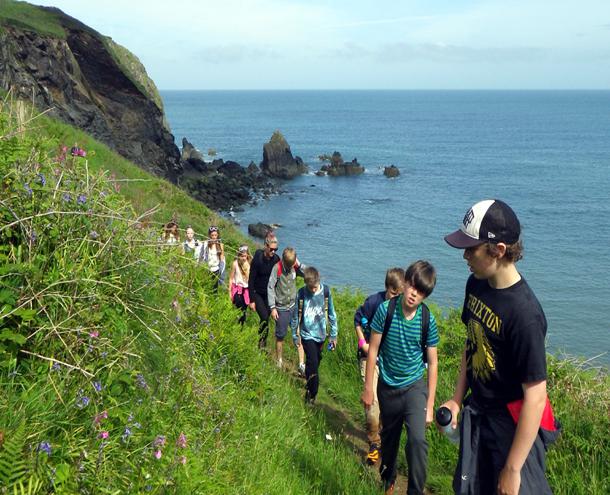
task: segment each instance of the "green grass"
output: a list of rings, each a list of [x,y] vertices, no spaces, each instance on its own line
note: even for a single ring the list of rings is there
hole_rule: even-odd
[[[150,176],[81,132],[42,116],[30,122],[31,131],[10,137],[19,113],[6,103],[0,114],[0,175],[2,182],[1,225],[28,217],[8,231],[2,229],[0,275],[0,427],[14,460],[20,453],[22,462],[6,463],[8,452],[0,448],[0,477],[42,480],[46,492],[54,485],[56,493],[260,493],[279,494],[376,493],[376,472],[363,466],[352,442],[342,433],[364,427],[352,316],[366,294],[348,287],[334,292],[340,327],[338,350],[325,353],[321,366],[320,407],[310,409],[303,404],[303,382],[276,368],[268,357],[256,350],[256,316],[251,313],[243,330],[236,324],[238,314],[224,295],[214,296],[208,275],[175,252],[154,246],[162,224],[175,215],[183,228],[188,224],[203,233],[211,222],[220,224],[226,244],[233,249],[244,240],[239,231],[168,182]],[[549,394],[565,431],[548,456],[548,475],[555,494],[608,494],[610,473],[606,458],[610,445],[610,386],[607,374],[549,358]],[[433,306],[441,336],[437,404],[451,395],[465,334],[456,310],[443,315]],[[451,478],[458,450],[430,428],[429,487],[437,494],[451,493]],[[76,143],[88,151],[88,159],[61,158],[59,147]],[[30,353],[74,365],[94,376],[63,366],[55,370],[48,361]],[[154,458],[158,435],[166,436],[161,459]],[[61,207],[65,214],[32,217]],[[132,220],[152,209],[137,229]],[[85,192],[88,200],[80,207],[73,199]],[[182,432],[188,441],[185,449],[175,443]],[[53,447],[49,456],[39,448],[44,441]],[[99,338],[88,335],[93,326],[101,328]],[[91,400],[85,407],[77,407],[84,394]],[[105,410],[108,417],[96,424],[95,418]],[[28,305],[4,316],[30,297]],[[286,357],[294,362],[294,349],[288,348]],[[113,213],[114,219],[92,215]],[[96,381],[103,386],[97,393],[93,385]],[[71,194],[69,205],[61,197]],[[132,433],[123,441],[126,427]],[[109,439],[98,438],[106,430]],[[92,240],[90,230],[100,234]]]
[[[65,40],[66,34],[58,19],[56,14],[40,8],[29,3],[11,0],[0,0],[0,25],[8,25]]]

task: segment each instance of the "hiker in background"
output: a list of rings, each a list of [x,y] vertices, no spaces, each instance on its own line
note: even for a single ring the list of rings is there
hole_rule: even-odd
[[[171,245],[178,244],[180,241],[180,237],[178,224],[173,220],[165,224],[162,236],[162,242]]]
[[[276,236],[270,231],[265,238],[264,248],[256,251],[253,257],[250,268],[250,273],[248,281],[249,293],[251,301],[249,307],[259,315],[259,338],[258,345],[260,349],[265,349],[267,342],[270,313],[267,297],[267,287],[270,276],[273,269],[280,259],[277,254],[278,244]]]
[[[224,246],[220,239],[218,226],[210,226],[208,230],[208,240],[204,241],[201,251],[199,261],[207,264],[209,269],[215,278],[214,290],[217,291],[219,285],[223,285],[225,273],[225,261]]]
[[[297,347],[304,349],[305,359],[306,392],[305,399],[308,404],[313,404],[317,396],[319,385],[319,365],[321,360],[324,343],[329,333],[329,350],[335,350],[338,332],[337,318],[329,286],[320,283],[320,276],[318,270],[313,267],[305,267],[304,272],[305,287],[299,288],[291,321],[291,325],[293,341]]]
[[[182,244],[182,254],[192,256],[195,260],[199,260],[202,243],[195,238],[195,231],[190,225],[185,232],[186,239]]]
[[[366,365],[370,336],[370,326],[376,311],[383,302],[402,294],[405,272],[403,268],[392,268],[386,271],[385,284],[385,290],[370,295],[356,311],[354,317],[354,323],[358,347],[358,357],[362,379],[365,380]],[[381,441],[379,433],[380,428],[378,399],[377,394],[378,375],[379,371],[377,365],[375,365],[372,385],[373,389],[373,401],[371,405],[364,407],[369,448],[366,460],[367,464],[373,465],[378,461],[380,454],[379,450]]]
[[[372,321],[364,388],[362,399],[364,405],[370,407],[373,401],[373,378],[378,355],[379,380],[377,389],[382,427],[381,432],[381,457],[380,474],[386,494],[393,494],[397,468],[397,457],[403,423],[407,429],[406,457],[408,469],[408,495],[423,495],[426,477],[428,445],[425,434],[426,426],[432,423],[437,379],[437,345],[439,341],[436,322],[423,301],[433,291],[436,281],[436,271],[429,262],[420,260],[410,265],[406,270],[403,294],[380,305]],[[427,360],[428,366],[427,385],[423,378]]]
[[[248,245],[243,245],[238,248],[237,258],[233,261],[229,278],[229,293],[232,303],[243,312],[238,321],[243,328],[246,319],[248,306],[250,303],[250,299],[248,286],[248,282],[252,257],[249,253]]]
[[[473,495],[495,493],[502,495],[544,495],[552,493],[545,476],[546,447],[559,435],[559,424],[555,421],[546,391],[546,363],[545,340],[547,324],[543,310],[534,293],[516,267],[516,262],[522,258],[522,250],[520,222],[512,209],[504,201],[486,200],[477,203],[467,211],[460,229],[445,237],[445,241],[453,247],[464,250],[463,257],[472,273],[467,282],[461,319],[466,327],[467,337],[459,374],[453,397],[443,405],[451,410],[454,429],[462,405],[460,454],[454,477],[454,493]],[[471,393],[464,399],[468,389]]]
[[[267,288],[268,301],[272,317],[275,321],[276,354],[277,364],[280,369],[283,365],[283,344],[292,316],[292,312],[295,307],[295,299],[297,290],[296,285],[296,280],[297,274],[303,276],[302,268],[297,259],[295,248],[288,247],[283,250],[281,261],[279,261],[271,272],[268,283]],[[299,354],[299,373],[304,367],[304,355],[301,351]]]

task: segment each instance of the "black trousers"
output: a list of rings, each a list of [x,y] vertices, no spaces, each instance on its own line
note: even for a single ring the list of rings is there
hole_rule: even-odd
[[[261,294],[253,290],[250,295],[256,307],[256,311],[260,320],[258,334],[259,332],[259,346],[263,348],[266,344],[269,328],[269,320],[271,311],[268,303],[267,294]]]
[[[405,451],[408,468],[408,495],[422,495],[426,479],[428,444],[425,435],[427,398],[428,394],[427,385],[423,378],[406,387],[397,389],[387,386],[380,377],[378,383],[377,391],[380,410],[380,418],[383,425],[381,432],[381,459],[380,474],[387,487],[396,480],[396,464],[403,424],[405,425],[407,433],[407,440]]]
[[[314,340],[301,340],[306,360],[305,366],[306,384],[306,398],[311,401],[315,400],[319,387],[319,378],[318,371],[320,362],[322,359],[322,351],[324,342],[319,343]]]
[[[247,317],[247,310],[248,306],[245,301],[243,294],[236,293],[233,300],[233,304],[243,312],[238,321],[243,327]]]

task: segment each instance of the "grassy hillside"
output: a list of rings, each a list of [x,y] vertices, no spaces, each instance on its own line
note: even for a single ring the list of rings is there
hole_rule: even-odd
[[[376,472],[361,465],[354,433],[362,430],[361,383],[356,364],[351,315],[365,294],[345,289],[334,292],[340,327],[338,350],[325,354],[321,367],[320,405],[312,409],[303,404],[302,382],[289,373],[279,371],[268,357],[256,350],[256,317],[252,314],[243,330],[237,325],[237,314],[224,294],[214,296],[208,274],[181,256],[178,250],[157,245],[160,225],[175,216],[183,228],[188,224],[203,233],[210,223],[219,223],[230,253],[244,239],[238,231],[170,184],[147,174],[80,132],[43,116],[32,120],[24,108],[4,103],[0,114],[0,386],[0,494],[16,482],[37,486],[40,493],[145,493],[352,494],[376,492]],[[604,494],[610,492],[610,472],[605,458],[610,447],[610,388],[606,374],[580,370],[574,363],[549,361],[549,391],[558,416],[564,424],[564,434],[548,458],[550,482],[557,494]],[[441,331],[439,402],[448,396],[455,380],[464,331],[455,312],[443,319],[436,308]],[[435,493],[448,494],[457,450],[431,428],[429,486]],[[87,159],[70,157],[62,147],[77,144],[87,150]]]

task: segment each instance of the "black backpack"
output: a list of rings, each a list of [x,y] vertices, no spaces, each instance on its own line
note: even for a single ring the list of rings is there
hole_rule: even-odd
[[[427,364],[427,344],[430,319],[430,313],[429,309],[425,303],[422,303],[421,330],[421,341],[423,360],[424,364]],[[392,321],[396,308],[397,302],[400,296],[397,296],[390,299],[385,320],[384,327],[379,349],[381,349]]]
[[[300,331],[302,324],[303,315],[304,297],[304,288],[302,288],[297,292],[298,304],[298,311],[297,334],[300,338]],[[324,301],[324,312],[327,324],[328,322],[328,313],[330,292],[330,288],[325,284],[323,285]]]

